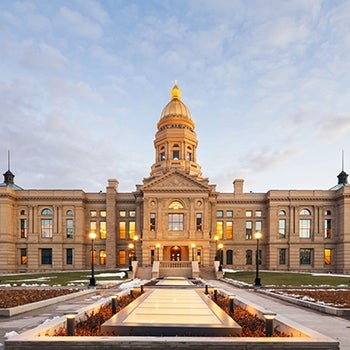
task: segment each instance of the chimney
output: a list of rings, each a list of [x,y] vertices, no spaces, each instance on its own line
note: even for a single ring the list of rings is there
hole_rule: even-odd
[[[234,189],[234,193],[237,194],[242,194],[243,192],[243,186],[244,180],[242,179],[236,179],[233,181]]]

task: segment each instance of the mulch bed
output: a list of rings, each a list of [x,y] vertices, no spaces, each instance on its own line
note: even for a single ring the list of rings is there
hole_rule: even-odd
[[[284,295],[298,299],[321,304],[335,307],[340,308],[350,308],[350,289],[333,289],[328,289],[283,289],[269,290],[273,293]]]
[[[77,289],[36,289],[29,288],[25,289],[0,289],[0,308],[9,308],[27,304],[53,298],[60,296],[69,294],[74,293],[80,291]]]

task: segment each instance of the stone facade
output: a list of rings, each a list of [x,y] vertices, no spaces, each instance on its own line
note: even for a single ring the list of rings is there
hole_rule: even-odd
[[[308,271],[338,273],[350,273],[350,187],[344,170],[338,176],[338,184],[329,190],[272,190],[265,193],[244,193],[244,179],[234,179],[232,193],[221,193],[203,176],[196,155],[198,140],[189,110],[181,100],[181,92],[176,83],[171,92],[171,100],[162,111],[154,141],[155,161],[151,168],[150,176],[143,179],[143,183],[132,193],[119,193],[117,179],[109,179],[104,193],[87,193],[82,190],[25,190],[14,184],[14,176],[9,169],[4,175],[4,181],[0,186],[0,273],[89,269],[91,265],[91,250],[94,245],[94,261],[96,269],[112,269],[118,267],[128,267],[133,259],[137,259],[142,267],[150,265],[156,260],[198,261],[203,266],[211,266],[215,258],[220,260],[223,267],[238,269],[255,269],[257,246],[259,250],[260,269],[286,271]],[[253,234],[258,231],[262,233],[262,238],[257,240]],[[92,230],[98,236],[92,241],[89,236]]]

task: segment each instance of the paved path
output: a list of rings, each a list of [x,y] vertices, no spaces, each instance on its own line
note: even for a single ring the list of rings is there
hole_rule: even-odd
[[[287,303],[259,293],[257,293],[252,290],[238,288],[221,281],[214,280],[210,280],[206,282],[211,286],[220,288],[272,311],[291,320],[339,341],[341,350],[350,350],[350,321],[339,317],[326,315],[322,313]],[[12,331],[20,333],[33,328],[47,320],[58,316],[62,316],[69,311],[75,311],[92,303],[103,297],[115,295],[118,289],[108,289],[106,290],[97,290],[96,294],[72,299],[58,304],[55,304],[9,318],[0,317],[0,350],[4,348],[4,335]]]

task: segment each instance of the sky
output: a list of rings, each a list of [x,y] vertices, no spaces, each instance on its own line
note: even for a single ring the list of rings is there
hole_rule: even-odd
[[[273,189],[328,189],[337,184],[337,176],[342,169],[350,173],[350,0],[138,0],[0,0],[0,172],[8,170],[8,151],[10,151],[10,169],[15,175],[15,183],[25,189],[81,189],[87,192],[105,191],[108,179],[118,179],[118,192],[131,192],[148,177],[155,158],[154,139],[161,112],[170,99],[170,91],[176,79],[182,92],[182,100],[190,110],[198,138],[197,161],[201,166],[203,175],[221,192],[233,192],[233,179],[244,178],[244,192],[266,192]]]

